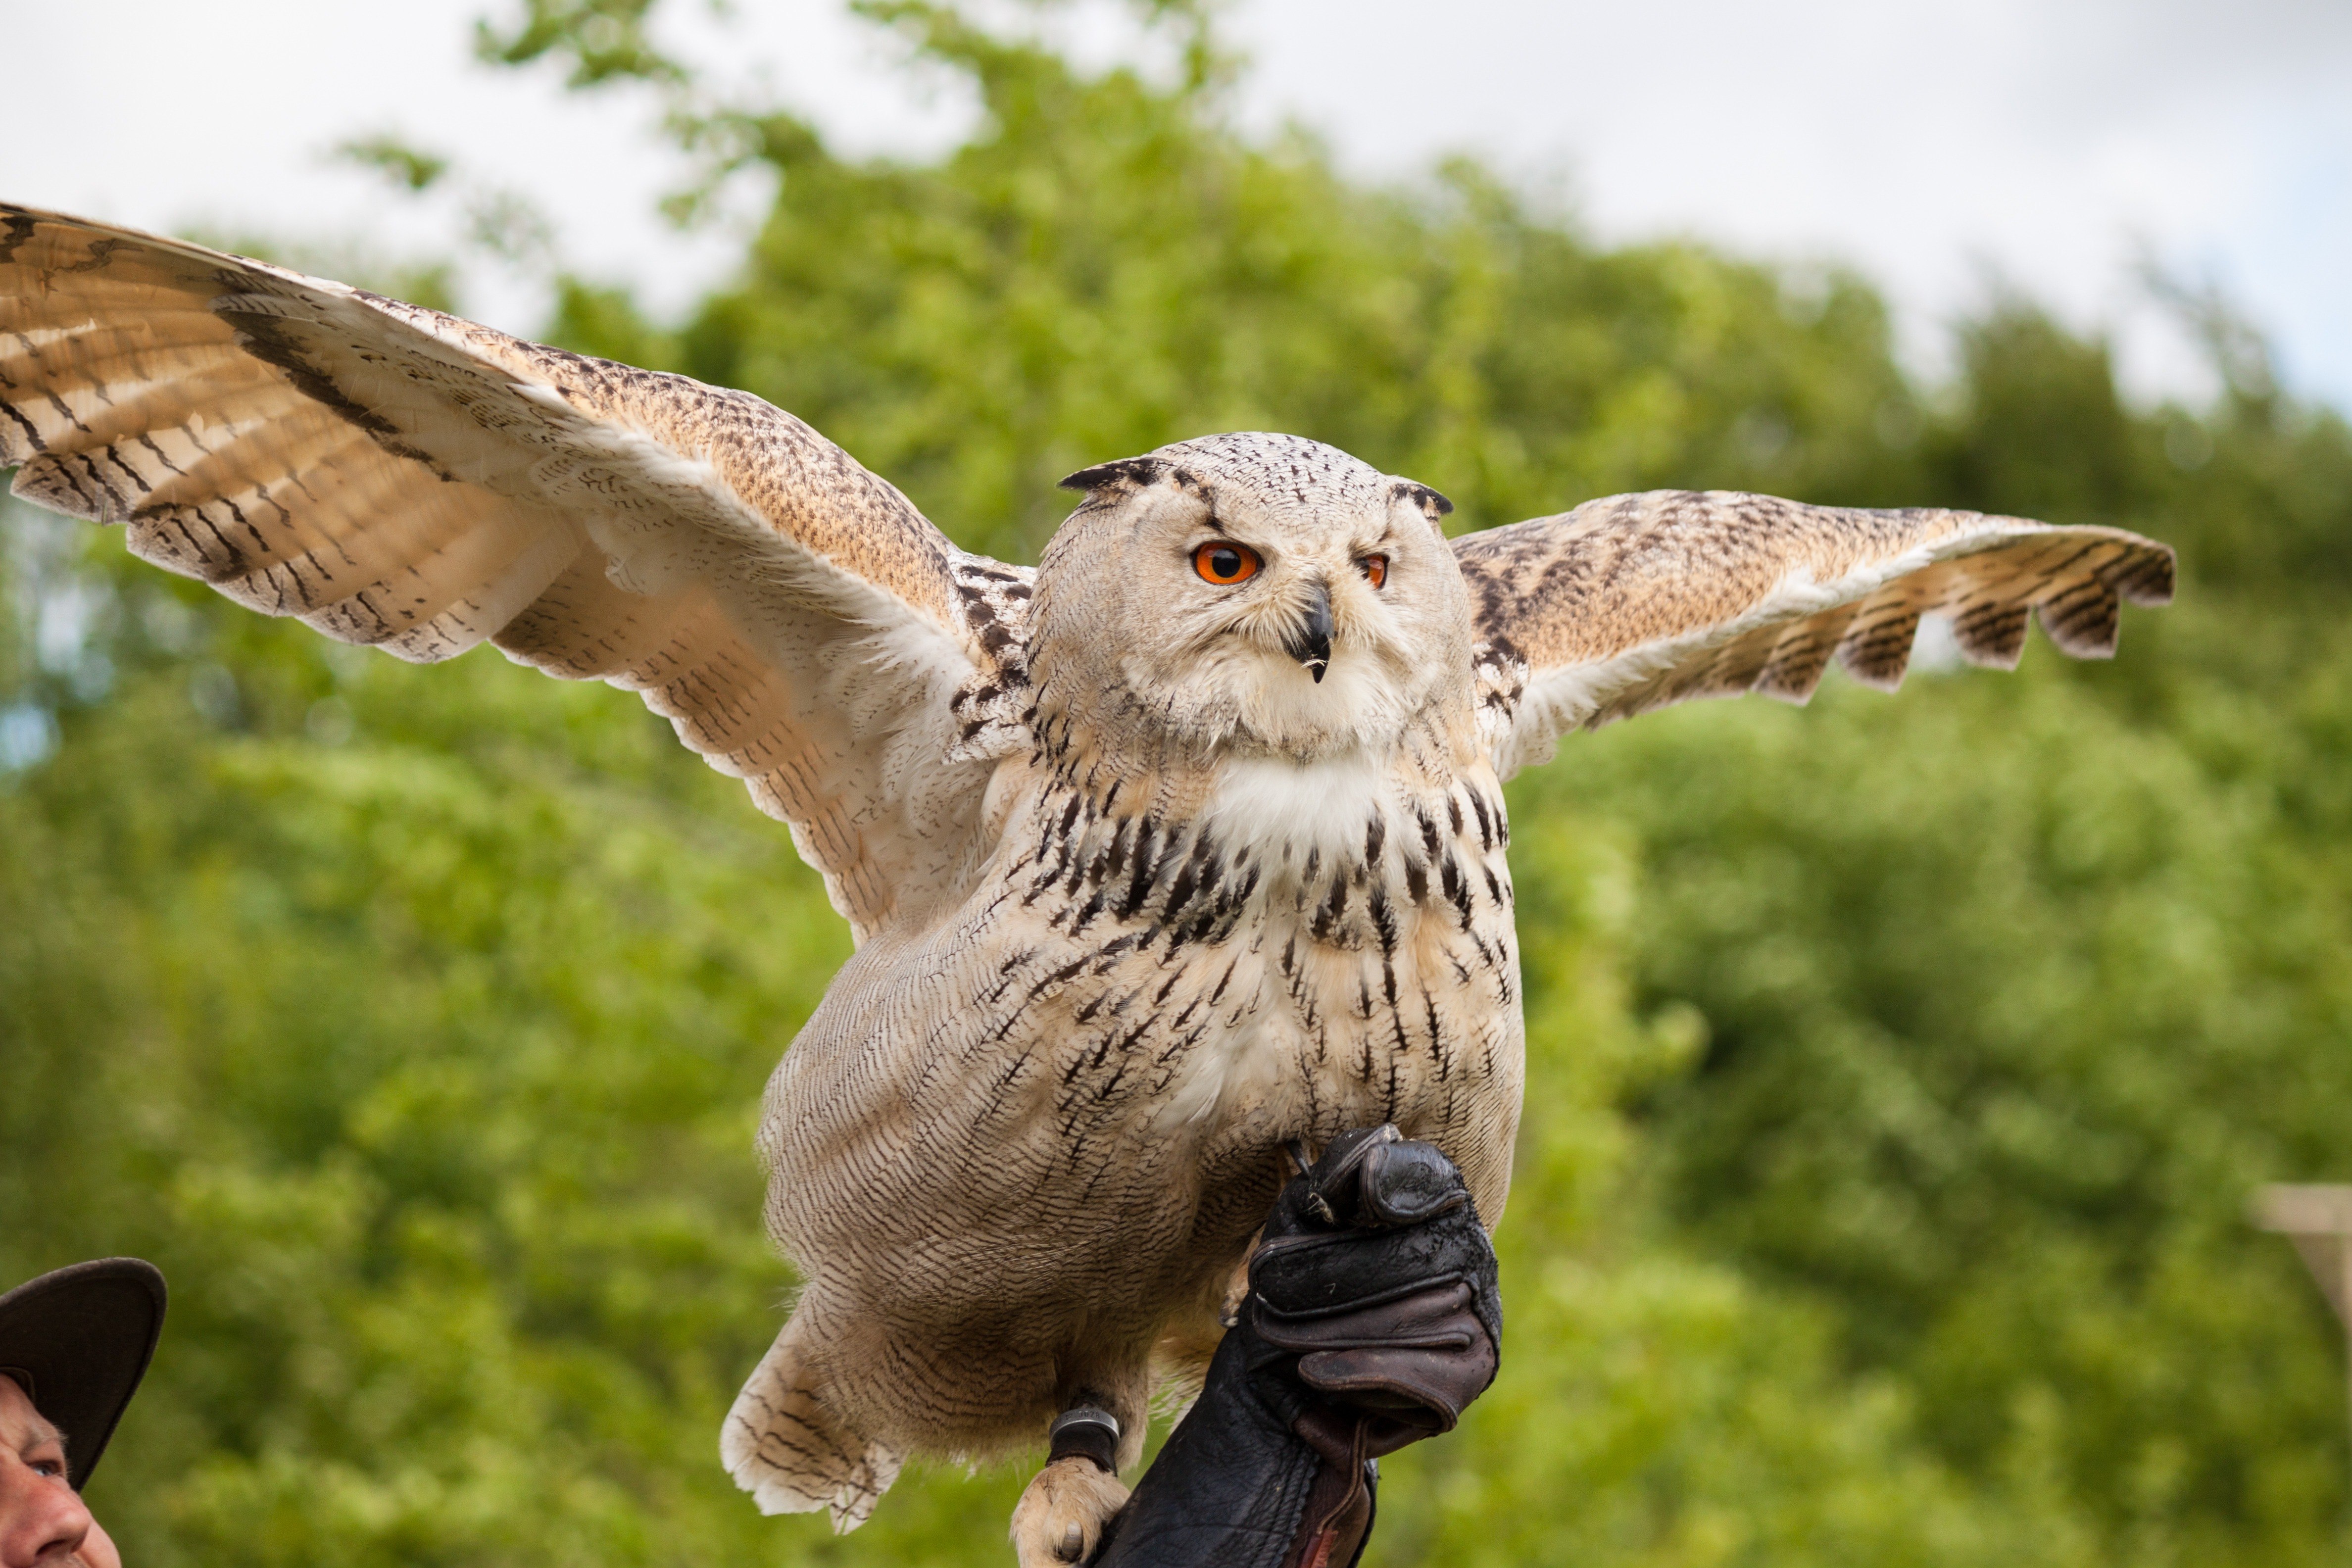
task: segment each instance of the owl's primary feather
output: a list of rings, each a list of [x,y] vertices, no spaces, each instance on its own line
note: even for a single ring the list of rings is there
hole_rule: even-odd
[[[1685,699],[1755,690],[1803,701],[1833,656],[1865,682],[1899,681],[1921,614],[1945,614],[1969,658],[2013,664],[2032,615],[2070,655],[2111,652],[2119,605],[2168,596],[2171,552],[2133,534],[1945,511],[1857,511],[1717,492],[1631,495],[1447,543],[1437,493],[1296,437],[1207,437],[1072,476],[1087,494],[1033,573],[959,552],[901,495],[798,421],[750,396],[529,344],[468,322],[179,242],[0,205],[0,453],[20,496],[127,529],[132,550],[257,608],[423,661],[489,642],[526,664],[632,688],[793,831],[860,941],[769,1086],[770,1226],[807,1286],[725,1426],[723,1458],[763,1505],[862,1520],[911,1452],[987,1454],[1035,1442],[1055,1412],[1081,1398],[1120,1415],[1132,1459],[1154,1372],[1196,1367],[1214,1340],[1220,1296],[1275,1191],[1282,1144],[1385,1120],[1454,1158],[1490,1224],[1501,1214],[1520,1100],[1523,1041],[1501,777],[1548,754],[1561,734]]]

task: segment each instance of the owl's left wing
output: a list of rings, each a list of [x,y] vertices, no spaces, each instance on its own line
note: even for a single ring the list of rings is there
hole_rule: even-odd
[[[1462,537],[1454,547],[1472,595],[1481,715],[1502,776],[1549,758],[1560,736],[1686,700],[1758,692],[1801,704],[1812,693],[1832,655],[1862,682],[1893,690],[1906,672],[1921,616],[1947,616],[1962,656],[1976,664],[2013,668],[2032,616],[2062,651],[2081,658],[2113,655],[2121,602],[2159,605],[2172,596],[2175,560],[2169,547],[2116,528],[2053,526],[2016,518],[1929,509],[1872,510],[1812,506],[1743,492],[1657,491],[1592,500],[1567,513]]]
[[[0,204],[0,468],[16,464],[15,493],[67,513],[126,526],[131,551],[266,614],[296,616],[330,636],[430,663],[489,640],[519,663],[638,691],[714,767],[744,779],[761,808],[783,820],[859,937],[951,898],[985,854],[980,810],[993,755],[1020,740],[1027,573],[961,552],[898,491],[801,421],[748,395],[531,344],[484,326],[182,242]]]

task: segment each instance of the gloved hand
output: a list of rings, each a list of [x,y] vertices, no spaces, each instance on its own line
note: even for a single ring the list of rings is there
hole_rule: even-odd
[[[1494,1380],[1502,1323],[1495,1258],[1459,1172],[1439,1151],[1385,1126],[1344,1134],[1280,1194],[1249,1270],[1250,1293],[1213,1358],[1202,1393],[1108,1529],[1091,1563],[1103,1568],[1348,1568],[1358,1561],[1371,1525],[1378,1457],[1454,1426],[1464,1407]]]

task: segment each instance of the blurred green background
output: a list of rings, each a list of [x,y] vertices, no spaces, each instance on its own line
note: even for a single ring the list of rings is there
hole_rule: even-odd
[[[1810,708],[1705,703],[1578,740],[1512,787],[1532,1061],[1517,1184],[1499,1237],[1509,1318],[1503,1377],[1457,1434],[1389,1461],[1372,1563],[2300,1565],[2346,1560],[2345,1378],[2335,1325],[2288,1247],[2245,1220],[2263,1181],[2352,1179],[2352,431],[2273,384],[2261,343],[2214,298],[2173,291],[2225,388],[2208,406],[2137,406],[2119,395],[2106,348],[2003,296],[1962,325],[1948,385],[1907,378],[1870,284],[1676,244],[1612,249],[1468,162],[1402,190],[1352,184],[1312,141],[1234,131],[1221,90],[1235,68],[1192,5],[1158,4],[1177,72],[1094,72],[929,5],[863,5],[984,95],[982,129],[936,163],[844,162],[789,115],[710,112],[645,41],[642,0],[538,0],[490,52],[666,84],[710,156],[772,165],[781,193],[735,283],[666,330],[617,292],[566,283],[551,341],[755,391],[824,429],[970,547],[1029,561],[1067,507],[1061,473],[1211,429],[1297,430],[1442,488],[1476,528],[1643,487],[1737,487],[1851,505],[1937,503],[2141,529],[2180,548],[2180,602],[2129,616],[2113,665],[2070,665],[2036,638],[2014,676],[1923,660],[1894,700],[1832,678]],[[781,830],[624,693],[545,681],[484,651],[423,671],[261,620],[121,557],[119,541],[9,505],[0,542],[0,1281],[106,1251],[155,1258],[174,1289],[162,1356],[91,1496],[135,1564],[999,1563],[1018,1469],[912,1471],[858,1534],[759,1517],[717,1467],[717,1425],[791,1285],[761,1237],[751,1130],[761,1081],[848,945]],[[433,273],[365,280],[436,303]]]

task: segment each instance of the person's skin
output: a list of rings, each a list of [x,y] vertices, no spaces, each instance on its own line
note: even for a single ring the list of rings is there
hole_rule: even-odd
[[[121,1568],[112,1543],[68,1483],[64,1438],[54,1425],[42,1416],[14,1379],[0,1374],[0,1568]]]

